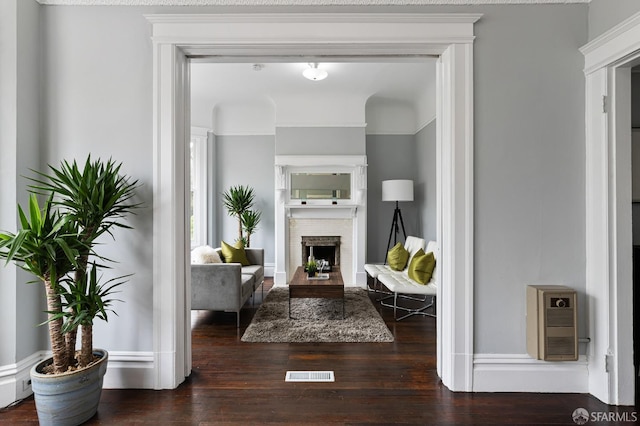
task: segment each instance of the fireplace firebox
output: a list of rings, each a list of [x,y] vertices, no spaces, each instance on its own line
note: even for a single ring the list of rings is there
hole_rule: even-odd
[[[315,258],[327,260],[330,266],[336,265],[340,265],[340,236],[302,236],[301,239],[302,252],[301,253],[303,261],[306,261],[312,252]]]

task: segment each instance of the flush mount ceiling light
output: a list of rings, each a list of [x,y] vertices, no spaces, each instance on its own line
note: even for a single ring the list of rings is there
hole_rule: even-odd
[[[309,63],[309,67],[303,71],[303,76],[308,79],[314,81],[319,81],[324,79],[328,76],[328,72],[324,70],[318,68],[318,63]]]

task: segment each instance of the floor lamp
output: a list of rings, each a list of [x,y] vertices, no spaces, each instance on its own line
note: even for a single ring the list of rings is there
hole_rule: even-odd
[[[406,241],[406,233],[399,204],[400,201],[414,201],[413,180],[387,180],[382,182],[382,201],[395,201],[396,204],[393,216],[388,242],[387,249],[385,253],[385,265],[387,261],[387,254],[391,246],[391,238],[394,237],[394,246],[397,242],[397,238],[400,226]]]

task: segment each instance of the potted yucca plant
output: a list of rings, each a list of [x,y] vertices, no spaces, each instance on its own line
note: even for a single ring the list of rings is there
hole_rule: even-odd
[[[241,218],[242,227],[245,233],[246,237],[244,237],[243,243],[246,243],[245,246],[250,248],[251,240],[251,236],[258,229],[258,225],[261,219],[261,212],[256,210],[248,210],[242,213]]]
[[[229,215],[238,218],[238,237],[237,241],[242,243],[244,247],[250,247],[251,235],[256,231],[261,218],[261,212],[252,209],[255,196],[254,189],[248,186],[239,185],[233,186],[223,193],[223,203],[226,208]]]
[[[89,156],[81,169],[75,161],[71,163],[63,161],[60,168],[49,166],[50,174],[36,172],[38,177],[32,179],[29,218],[19,206],[21,229],[16,233],[0,233],[0,258],[8,262],[13,261],[39,278],[45,284],[50,341],[53,357],[33,367],[31,374],[40,424],[63,425],[80,424],[94,415],[97,409],[103,377],[107,368],[108,352],[93,347],[93,319],[98,318],[105,320],[113,302],[112,296],[124,281],[122,277],[101,283],[97,272],[99,266],[104,267],[109,260],[96,254],[94,249],[97,238],[106,233],[111,234],[114,227],[130,228],[120,221],[140,205],[132,202],[137,182],[119,174],[121,165],[111,161],[92,160]],[[68,385],[75,389],[73,397],[63,396],[57,392]],[[47,201],[41,210],[36,194],[48,195]],[[82,335],[80,351],[76,351],[77,331]],[[78,392],[79,380],[88,388]],[[94,401],[77,401],[84,396],[92,397]],[[88,263],[91,257],[97,258],[101,263],[94,262]]]

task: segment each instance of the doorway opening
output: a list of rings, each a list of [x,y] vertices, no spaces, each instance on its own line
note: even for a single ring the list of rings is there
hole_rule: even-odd
[[[348,196],[345,202],[330,192],[326,207],[337,204],[336,208],[320,210],[322,227],[286,246],[285,255],[306,260],[311,253],[318,259],[326,259],[330,266],[339,265],[346,285],[358,285],[351,278],[354,265],[354,232],[359,232],[383,246],[387,232],[379,231],[373,220],[384,207],[379,194],[380,176],[388,175],[412,179],[419,182],[418,167],[429,169],[420,176],[428,176],[417,192],[413,216],[427,217],[430,223],[436,223],[436,110],[436,77],[437,55],[417,55],[410,57],[390,57],[309,58],[331,74],[322,82],[307,81],[302,74],[307,62],[291,62],[294,58],[239,58],[205,57],[190,60],[190,101],[191,129],[205,129],[209,136],[199,142],[208,144],[206,149],[191,152],[191,195],[203,168],[212,175],[205,180],[213,184],[200,194],[201,200],[191,206],[206,206],[213,211],[201,211],[200,218],[216,218],[205,233],[211,236],[206,243],[216,248],[222,240],[232,244],[237,235],[237,218],[229,216],[218,195],[233,185],[248,185],[255,190],[257,206],[264,215],[257,232],[252,237],[251,246],[265,249],[265,271],[273,270],[273,260],[278,254],[274,247],[275,222],[272,211],[280,193],[274,187],[274,154],[333,156],[363,154],[367,156],[367,168],[376,170],[369,185],[376,188],[364,193],[365,203],[357,208],[370,224],[365,231],[356,229],[352,217],[337,221],[328,219],[328,211],[335,211],[342,204],[353,201]],[[379,148],[373,152],[368,149],[371,138],[376,146],[381,142],[396,146],[396,153],[406,159],[402,165],[394,166]],[[292,147],[290,138],[278,140],[278,129],[297,134],[299,138]],[[408,230],[415,233],[427,225],[410,222]],[[432,155],[418,160],[418,145],[430,145],[420,150]],[[321,140],[326,135],[345,141],[339,146],[332,140]],[[418,207],[429,206],[428,213],[417,214]],[[197,155],[205,152],[209,161],[201,162]],[[197,216],[192,212],[191,229],[200,228],[193,221]],[[312,196],[307,192],[305,198],[320,199],[324,194]],[[342,240],[335,231],[347,233],[348,238]],[[401,152],[397,145],[407,145],[407,152]],[[347,196],[351,185],[356,185],[347,179]],[[435,234],[422,237],[432,240],[437,238]],[[299,188],[310,183],[300,181]],[[344,222],[351,228],[346,232]],[[327,167],[339,167],[333,163]]]
[[[439,290],[437,301],[438,320],[437,371],[446,387],[454,391],[473,391],[473,385],[473,101],[473,26],[481,14],[294,14],[270,15],[150,15],[154,53],[154,344],[155,388],[160,389],[177,387],[191,372],[190,335],[189,331],[190,303],[189,242],[185,237],[189,235],[188,166],[190,60],[210,56],[233,62],[239,58],[326,57],[358,58],[362,56],[395,57],[422,55],[438,55],[436,98],[437,134],[436,160],[438,192],[437,237],[440,262],[439,281],[448,283]]]
[[[633,206],[632,128],[631,111],[632,98],[631,69],[640,63],[640,52],[635,42],[637,36],[628,36],[640,32],[640,13],[636,15],[579,49],[585,55],[586,110],[586,292],[589,299],[589,368],[588,385],[590,393],[606,403],[616,405],[634,405],[637,382],[637,371],[634,365],[634,326],[633,322],[634,276]]]

